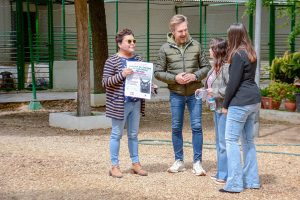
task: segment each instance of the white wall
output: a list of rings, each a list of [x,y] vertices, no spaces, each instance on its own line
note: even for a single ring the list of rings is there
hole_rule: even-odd
[[[53,89],[62,90],[76,90],[77,88],[77,61],[54,61],[53,66]],[[92,77],[90,77],[90,80],[92,80]],[[92,66],[92,61],[91,64]]]
[[[11,20],[10,9],[11,11],[9,0],[0,0],[0,32],[4,32],[12,30],[11,29]]]
[[[55,61],[53,64],[53,89],[58,90],[77,90],[77,61]],[[92,90],[94,88],[93,73],[93,63],[91,60],[90,65],[90,85]],[[158,80],[153,80],[155,84],[159,85],[160,86],[166,86],[162,83],[157,81]]]
[[[9,61],[10,59],[10,54],[11,48],[10,50],[11,44],[11,38],[12,40],[10,33],[11,35],[11,12],[10,14],[11,7],[9,1],[10,0],[0,0],[0,35],[1,33],[0,40],[0,61]]]

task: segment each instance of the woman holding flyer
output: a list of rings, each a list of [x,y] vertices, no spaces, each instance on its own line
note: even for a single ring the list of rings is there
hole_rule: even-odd
[[[140,117],[140,113],[144,113],[145,103],[144,99],[130,97],[124,95],[125,83],[126,77],[131,74],[133,74],[133,70],[129,68],[126,68],[126,61],[142,61],[142,58],[134,53],[136,40],[135,41],[133,32],[129,29],[123,29],[116,35],[115,40],[119,48],[118,52],[107,59],[104,67],[102,84],[106,89],[106,116],[112,119],[112,129],[110,139],[110,155],[112,166],[111,170],[109,171],[109,175],[116,178],[122,178],[123,176],[119,166],[119,157],[120,141],[125,125],[127,122],[128,145],[130,156],[132,163],[131,173],[147,177],[148,173],[142,169],[139,159],[138,152],[138,134]]]

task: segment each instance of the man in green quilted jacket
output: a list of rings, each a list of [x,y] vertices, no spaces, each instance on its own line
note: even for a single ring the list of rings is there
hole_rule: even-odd
[[[172,118],[172,140],[175,157],[175,162],[167,171],[171,173],[177,173],[185,170],[184,161],[182,127],[183,127],[185,104],[186,104],[190,115],[190,121],[192,132],[192,140],[194,156],[193,157],[193,167],[192,172],[198,176],[204,176],[206,173],[202,166],[202,148],[203,144],[202,121],[202,101],[195,98],[194,91],[202,86],[201,80],[205,78],[211,67],[209,61],[199,43],[191,38],[188,31],[188,23],[187,18],[183,15],[176,15],[171,18],[169,26],[171,32],[167,36],[167,42],[161,46],[155,67],[154,76],[161,81],[167,83],[170,94],[170,102]]]

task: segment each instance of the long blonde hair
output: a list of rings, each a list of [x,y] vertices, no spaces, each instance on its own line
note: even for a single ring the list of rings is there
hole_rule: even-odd
[[[244,25],[240,23],[235,23],[231,25],[230,26],[227,31],[228,41],[228,54],[227,52],[228,58],[228,63],[230,63],[232,62],[232,58],[235,53],[240,50],[245,50],[249,59],[252,63],[256,61],[257,57],[254,49],[248,36],[247,30],[246,29]]]

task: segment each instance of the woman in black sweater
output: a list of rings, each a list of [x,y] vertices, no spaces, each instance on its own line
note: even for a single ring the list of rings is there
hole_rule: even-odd
[[[256,60],[256,53],[251,43],[244,25],[239,23],[237,24],[232,24],[227,31],[229,48],[228,49],[229,77],[229,81],[225,93],[222,112],[227,114],[226,128],[225,133],[226,147],[228,162],[228,176],[226,184],[219,192],[240,192],[247,188],[260,188],[260,181],[259,179],[255,145],[254,142],[254,126],[255,118],[260,106],[260,90],[255,82]],[[239,138],[241,138],[243,153],[243,164],[241,164],[240,148],[238,142]]]

